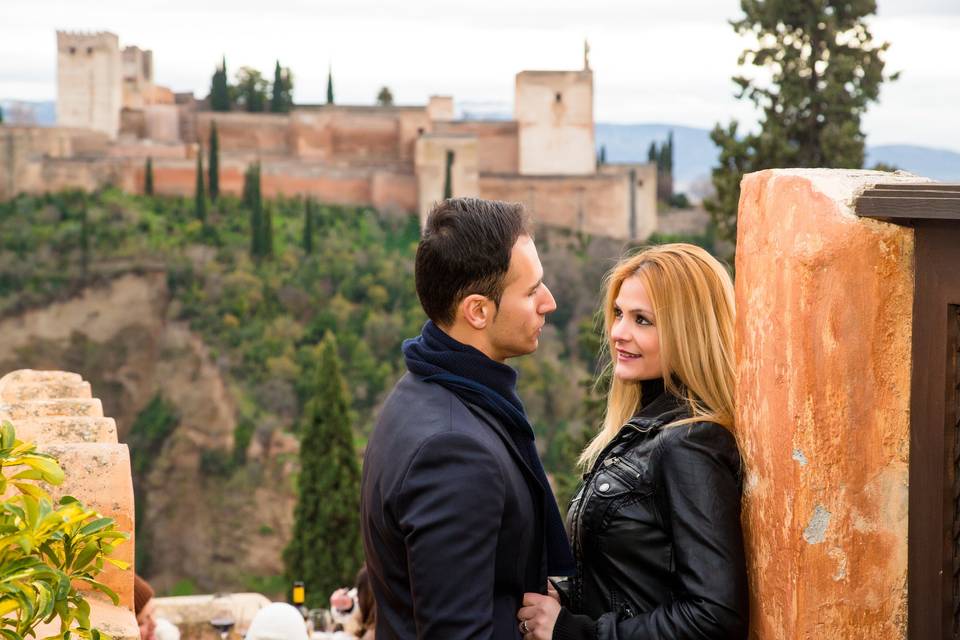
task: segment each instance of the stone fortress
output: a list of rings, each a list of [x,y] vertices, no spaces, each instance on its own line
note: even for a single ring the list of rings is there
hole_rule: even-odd
[[[0,126],[0,197],[72,187],[91,190],[110,183],[135,193],[143,190],[146,158],[152,158],[155,193],[186,196],[194,193],[196,154],[203,152],[215,121],[220,141],[220,183],[222,192],[240,194],[244,170],[253,161],[261,162],[263,195],[310,195],[329,203],[370,206],[389,211],[419,211],[421,217],[443,196],[449,164],[451,194],[524,202],[536,221],[587,233],[625,239],[646,239],[656,228],[656,166],[649,164],[598,164],[594,145],[593,76],[585,50],[584,69],[572,71],[521,71],[516,77],[513,120],[457,120],[451,96],[432,96],[425,106],[296,105],[289,113],[212,112],[191,93],[176,93],[154,83],[152,52],[131,46],[120,48],[118,37],[109,32],[83,33],[58,31],[57,127]]]

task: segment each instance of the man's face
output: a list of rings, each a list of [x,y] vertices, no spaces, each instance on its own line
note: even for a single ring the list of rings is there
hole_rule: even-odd
[[[534,242],[529,236],[521,235],[513,247],[508,272],[505,279],[505,286],[496,315],[487,330],[491,351],[490,358],[501,362],[508,358],[527,354],[536,351],[546,314],[556,310],[556,303],[551,293],[543,281],[543,271]]]

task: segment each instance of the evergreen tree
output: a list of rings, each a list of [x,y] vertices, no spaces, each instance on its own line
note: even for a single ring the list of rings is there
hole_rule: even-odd
[[[392,93],[388,87],[384,86],[380,90],[377,95],[376,101],[377,105],[382,106],[393,106],[393,97]]]
[[[212,121],[209,140],[208,178],[210,198],[212,202],[216,202],[219,195],[219,142],[216,121]]]
[[[601,145],[599,153],[599,164],[602,165],[606,164],[607,160],[606,159],[606,150],[605,145]]]
[[[153,158],[148,156],[145,165],[145,170],[144,191],[145,195],[152,196],[154,193],[154,181],[152,159]]]
[[[266,204],[263,208],[263,213],[261,223],[261,229],[262,237],[261,242],[262,256],[268,258],[274,256],[273,225],[272,223],[273,215],[272,205]]]
[[[207,205],[202,160],[202,151],[198,151],[196,169],[195,196],[195,214],[196,218],[206,225],[206,209]]]
[[[210,106],[213,111],[225,112],[230,110],[230,99],[226,67],[225,56],[224,55],[221,65],[217,67],[212,77],[210,95]]]
[[[0,124],[2,124],[4,120],[3,115],[3,110],[1,105],[0,108]]]
[[[740,182],[744,173],[778,167],[861,168],[864,161],[865,138],[860,121],[870,103],[877,100],[882,82],[897,75],[885,76],[883,55],[890,43],[875,44],[865,20],[876,12],[876,0],[826,0],[802,4],[787,0],[740,0],[744,16],[732,24],[737,33],[758,43],[758,47],[746,49],[741,56],[741,64],[764,68],[770,73],[770,82],[756,82],[740,75],[733,79],[740,89],[738,98],[750,100],[761,112],[759,133],[740,134],[735,120],[724,127],[717,123],[710,137],[719,148],[719,162],[712,172],[716,196],[705,203],[720,237],[734,244],[736,240],[736,221]]]
[[[328,67],[328,72],[327,95],[327,104],[334,104],[334,95],[332,75],[332,67]]]
[[[659,166],[659,155],[656,143],[655,141],[651,141],[648,151],[647,158],[648,156],[648,162],[653,163],[657,163]]]
[[[674,166],[674,145],[673,130],[669,130],[668,137],[665,147],[664,171],[668,174],[672,175]]]
[[[292,538],[284,553],[287,582],[299,580],[305,584],[308,607],[325,606],[329,593],[341,585],[350,584],[363,561],[358,524],[360,471],[352,434],[348,395],[343,377],[335,339],[328,332],[320,345],[319,363],[314,373],[311,395],[305,406],[303,421],[300,428],[300,455],[299,492]]]
[[[253,163],[247,169],[244,176],[244,182],[242,198],[242,204],[248,210],[250,222],[250,231],[251,237],[250,254],[255,260],[261,258],[264,250],[263,243],[263,219],[262,202],[260,194],[260,172],[259,163]]]
[[[272,95],[270,103],[270,111],[276,113],[282,113],[289,112],[293,105],[292,92],[292,74],[289,69],[282,69],[278,60],[275,66],[274,78],[272,86]]]
[[[452,169],[455,153],[449,149],[446,153],[443,199],[448,199],[452,197],[453,190],[452,189]]]
[[[314,206],[313,199],[308,197],[305,203],[304,223],[302,244],[305,254],[309,255],[313,253],[314,229]]]
[[[82,198],[80,214],[81,218],[81,232],[80,236],[81,254],[81,277],[85,282],[88,272],[90,248],[90,241],[88,212],[86,196],[81,196]]]

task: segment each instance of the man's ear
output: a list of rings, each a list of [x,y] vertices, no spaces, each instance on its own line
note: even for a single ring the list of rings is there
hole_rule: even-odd
[[[476,330],[485,330],[492,320],[492,301],[488,298],[479,294],[472,294],[465,297],[458,306],[458,311],[469,326]]]

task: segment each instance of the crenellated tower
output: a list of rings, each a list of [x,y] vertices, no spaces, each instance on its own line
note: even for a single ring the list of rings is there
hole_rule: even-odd
[[[116,138],[119,128],[122,103],[122,59],[117,35],[107,32],[81,32],[57,31],[58,64],[57,121],[60,126],[91,129],[105,133],[112,138]]]

